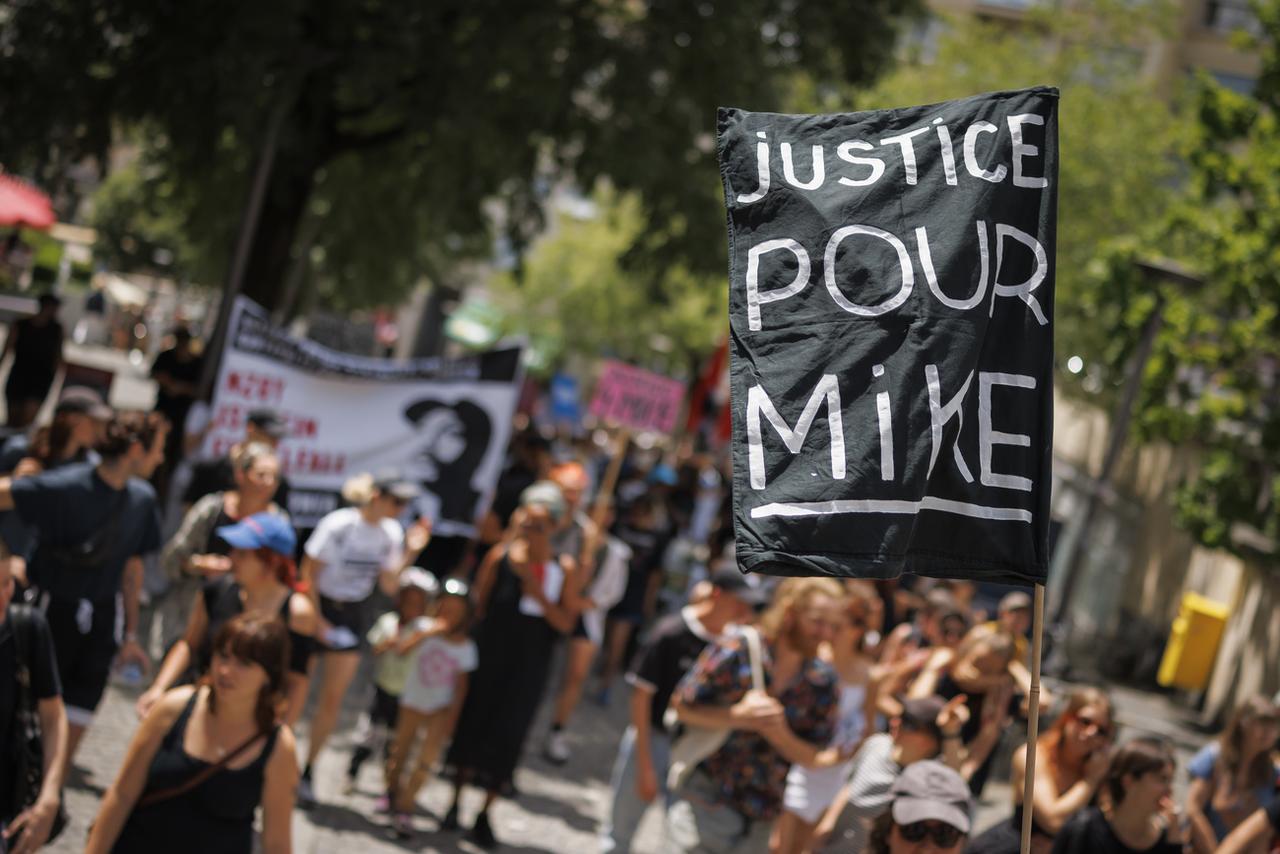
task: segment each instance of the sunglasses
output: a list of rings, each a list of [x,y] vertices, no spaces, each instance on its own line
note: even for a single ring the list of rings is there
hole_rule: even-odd
[[[1112,735],[1113,731],[1111,726],[1089,717],[1077,717],[1076,719],[1083,730],[1087,731],[1091,729],[1097,732],[1100,736],[1109,737]]]
[[[964,834],[960,829],[946,823],[926,820],[904,825],[898,825],[899,832],[906,841],[914,843],[922,842],[926,837],[930,837],[935,846],[942,848],[949,848],[955,846],[962,838]]]

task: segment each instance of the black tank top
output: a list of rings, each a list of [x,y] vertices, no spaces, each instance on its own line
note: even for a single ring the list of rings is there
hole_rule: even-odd
[[[211,663],[213,642],[218,632],[226,622],[243,612],[244,608],[238,584],[231,578],[224,575],[206,583],[202,592],[207,618],[207,630],[199,648],[195,651],[196,675],[204,674]],[[290,672],[306,675],[314,639],[298,633],[290,628],[288,632],[290,643],[289,663],[288,667]],[[293,597],[302,594],[291,593],[282,604],[279,617],[289,627],[290,605]]]
[[[237,769],[222,769],[188,792],[150,806],[135,806],[112,851],[117,854],[168,854],[178,849],[185,854],[223,854],[252,851],[254,812],[261,801],[265,766],[274,748],[279,728],[267,735],[260,754],[247,766]],[[141,799],[150,793],[181,786],[211,764],[188,755],[183,747],[185,732],[200,692],[198,689],[164,738],[150,766]]]

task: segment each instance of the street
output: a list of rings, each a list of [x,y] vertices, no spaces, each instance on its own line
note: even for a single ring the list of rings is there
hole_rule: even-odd
[[[502,851],[566,854],[595,851],[595,828],[608,793],[608,777],[626,717],[623,691],[615,691],[612,706],[606,710],[585,699],[568,730],[575,753],[564,767],[553,766],[540,756],[541,738],[546,732],[550,706],[546,702],[531,734],[526,759],[516,776],[517,800],[500,800],[491,813]],[[356,794],[341,794],[356,716],[368,695],[367,673],[349,696],[339,732],[316,769],[317,794],[323,804],[311,812],[294,812],[294,851],[298,854],[326,854],[358,850],[364,854],[404,851],[478,853],[462,834],[438,834],[435,827],[448,807],[452,787],[434,779],[419,797],[415,840],[401,841],[391,835],[387,818],[374,813],[374,800],[380,792],[381,762],[371,761],[363,767]],[[80,850],[101,796],[119,768],[137,720],[132,707],[136,691],[113,684],[80,751],[66,796],[73,823],[48,851],[69,854]],[[1139,734],[1163,735],[1175,744],[1179,768],[1174,791],[1180,804],[1186,787],[1186,762],[1207,737],[1194,733],[1178,710],[1159,696],[1128,689],[1113,688],[1121,741]],[[996,772],[977,806],[976,826],[980,831],[1009,816],[1011,800],[1005,772]],[[660,815],[650,810],[634,848],[638,854],[661,854]],[[462,806],[462,826],[467,827],[480,805],[481,793],[469,789]],[[305,717],[298,736],[300,750],[305,740]]]

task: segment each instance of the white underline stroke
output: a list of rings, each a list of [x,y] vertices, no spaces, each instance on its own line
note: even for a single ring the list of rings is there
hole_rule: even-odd
[[[1030,523],[1034,520],[1031,511],[1019,508],[991,507],[927,496],[919,501],[880,499],[838,500],[814,502],[772,503],[752,508],[750,514],[752,518],[787,517],[800,517],[856,513],[869,514],[892,514],[915,515],[922,510],[930,510],[995,521],[1016,521]]]

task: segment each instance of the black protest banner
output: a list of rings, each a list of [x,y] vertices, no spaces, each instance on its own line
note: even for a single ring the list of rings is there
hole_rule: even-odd
[[[734,492],[737,552],[742,569],[770,574],[893,577],[905,569],[932,576],[1024,583],[1045,581],[1051,478],[1053,308],[1057,181],[1057,90],[1040,88],[988,94],[929,106],[834,115],[785,115],[721,109],[717,140],[728,212],[730,250]]]

